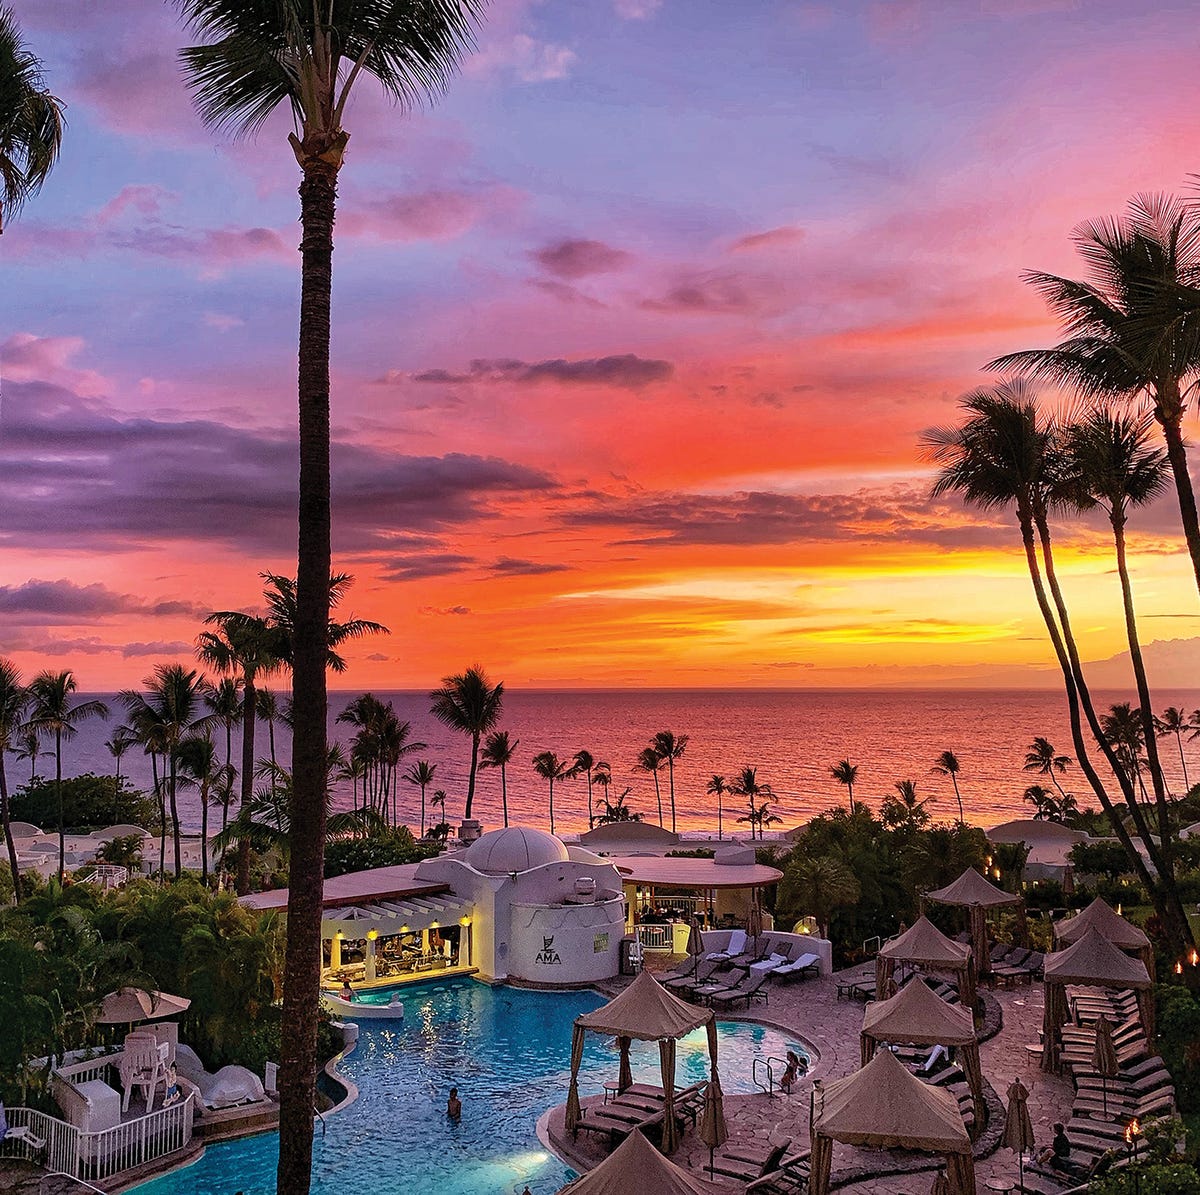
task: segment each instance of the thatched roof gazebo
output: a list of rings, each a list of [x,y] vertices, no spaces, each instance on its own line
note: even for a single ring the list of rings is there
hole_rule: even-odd
[[[1079,940],[1091,928],[1121,950],[1138,956],[1149,970],[1153,965],[1153,948],[1148,937],[1143,931],[1116,912],[1101,898],[1097,897],[1091,904],[1074,917],[1059,921],[1054,924],[1054,933],[1059,949],[1064,949]]]
[[[630,1192],[642,1191],[653,1192],[657,1195],[711,1195],[713,1188],[662,1156],[647,1140],[640,1131],[634,1130],[617,1149],[593,1169],[560,1189],[560,1195],[626,1195]]]
[[[568,1132],[576,1132],[582,1115],[578,1089],[578,1074],[582,1061],[585,1032],[590,1031],[617,1038],[620,1054],[618,1094],[632,1085],[629,1052],[631,1040],[659,1041],[663,1096],[662,1153],[669,1154],[678,1146],[678,1135],[674,1112],[675,1040],[702,1026],[706,1026],[710,1061],[710,1078],[706,1104],[715,1103],[719,1113],[720,1084],[718,1071],[716,1017],[712,1009],[699,1008],[679,998],[658,983],[650,972],[642,970],[624,990],[602,1007],[575,1019],[572,1037],[570,1082],[565,1113],[565,1127]]]
[[[951,973],[955,976],[961,1004],[973,1011],[976,997],[975,973],[971,947],[954,941],[940,931],[923,915],[903,934],[883,946],[876,958],[876,994],[881,997],[885,994],[897,963],[905,962],[932,970]]]
[[[880,1043],[957,1047],[959,1058],[970,1087],[975,1108],[973,1135],[977,1136],[984,1124],[985,1107],[979,1049],[972,1013],[967,1008],[948,1004],[918,979],[914,979],[889,1000],[872,1003],[866,1009],[861,1035],[862,1066],[866,1066],[872,1059]]]
[[[833,1141],[868,1148],[919,1150],[947,1155],[950,1195],[975,1195],[975,1182],[971,1143],[955,1098],[945,1090],[926,1084],[906,1069],[890,1051],[883,1050],[855,1074],[827,1084],[815,1099],[812,1122],[812,1138],[808,1195],[829,1195]]]
[[[968,868],[954,881],[945,887],[926,893],[922,899],[946,905],[963,907],[968,910],[970,929],[978,973],[981,978],[991,973],[991,964],[987,933],[987,913],[998,908],[1013,906],[1017,907],[1023,939],[1027,936],[1023,896],[999,889],[973,868]]]
[[[1058,1072],[1061,1064],[1061,1048],[1060,1031],[1068,1016],[1066,987],[1070,984],[1136,991],[1141,1021],[1149,1043],[1154,1039],[1154,1004],[1151,979],[1144,963],[1124,953],[1093,928],[1088,928],[1077,941],[1066,949],[1046,956],[1044,968],[1045,1003],[1042,1069]]]

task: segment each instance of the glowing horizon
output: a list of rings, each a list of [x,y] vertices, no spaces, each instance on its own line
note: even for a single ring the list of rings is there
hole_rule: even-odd
[[[394,631],[350,646],[344,688],[422,689],[476,661],[513,687],[835,687],[1054,684],[1013,521],[930,499],[918,433],[954,420],[956,396],[987,381],[979,366],[1001,352],[1053,342],[1055,329],[1019,273],[1028,267],[1081,276],[1068,234],[1082,219],[1119,212],[1134,191],[1186,189],[1199,85],[1183,67],[1182,3],[1131,16],[1124,5],[1038,0],[965,12],[935,0],[840,5],[770,3],[738,16],[711,0],[589,0],[571,5],[508,0],[493,5],[476,54],[433,109],[401,117],[364,86],[353,106],[335,239],[333,362],[335,564],[358,578],[345,607]],[[260,570],[292,572],[294,549],[297,178],[280,116],[249,146],[214,139],[195,119],[172,57],[187,40],[170,7],[115,0],[101,14],[61,0],[15,0],[16,15],[70,116],[62,160],[45,188],[0,239],[15,311],[0,350],[5,386],[0,425],[0,649],[27,673],[70,666],[91,692],[138,684],[157,662],[188,657],[204,613],[258,603]],[[1192,631],[1196,597],[1171,496],[1132,520],[1131,543],[1142,634],[1167,664]],[[1064,526],[1059,558],[1084,658],[1103,661],[1124,651],[1120,599],[1103,524]]]

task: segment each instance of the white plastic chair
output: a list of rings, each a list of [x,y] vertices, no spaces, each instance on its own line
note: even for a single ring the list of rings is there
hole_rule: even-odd
[[[641,971],[644,961],[644,949],[640,940],[635,937],[630,944],[628,952],[628,963],[631,971],[634,975]]]
[[[127,1112],[134,1087],[144,1089],[147,1111],[151,1111],[154,1091],[160,1081],[165,1081],[164,1050],[153,1035],[131,1034],[125,1038],[125,1049],[118,1067],[123,1088],[122,1113]]]

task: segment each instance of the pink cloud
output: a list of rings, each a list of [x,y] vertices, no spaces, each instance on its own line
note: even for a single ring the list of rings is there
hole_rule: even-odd
[[[524,33],[518,33],[506,38],[491,37],[482,49],[465,62],[464,71],[469,74],[487,76],[498,73],[508,74],[525,83],[536,83],[560,80],[568,77],[578,55],[568,47],[538,40]]]
[[[80,370],[70,366],[70,361],[85,345],[80,337],[40,337],[27,332],[16,332],[0,348],[0,358],[3,362],[6,379],[16,382],[47,382],[67,388],[84,397],[96,397],[111,390],[111,383],[96,371]]]
[[[375,199],[365,195],[346,205],[338,221],[338,229],[344,234],[393,242],[434,241],[452,240],[464,234],[491,214],[513,208],[519,200],[519,193],[511,188],[497,185],[478,192],[441,188],[409,193],[396,193]]]
[[[784,226],[741,237],[732,244],[731,249],[735,252],[764,249],[781,249],[796,245],[804,239],[804,230],[790,226]]]

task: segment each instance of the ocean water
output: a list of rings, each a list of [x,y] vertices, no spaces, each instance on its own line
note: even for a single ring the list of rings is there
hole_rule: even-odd
[[[674,773],[678,830],[703,835],[717,830],[716,803],[704,790],[713,773],[730,779],[743,767],[752,765],[776,793],[772,810],[784,820],[773,830],[787,829],[846,799],[845,790],[829,776],[830,765],[845,757],[860,767],[855,797],[876,806],[899,779],[914,779],[934,818],[952,820],[958,811],[949,779],[929,772],[940,752],[953,749],[962,765],[959,781],[967,820],[985,827],[1029,811],[1022,791],[1038,778],[1021,771],[1026,747],[1036,735],[1048,736],[1060,751],[1072,755],[1064,696],[1048,691],[873,690],[675,690],[507,691],[501,725],[520,743],[507,777],[510,821],[548,826],[547,783],[532,769],[531,758],[545,749],[567,758],[582,748],[612,765],[611,799],[629,787],[628,806],[657,823],[654,777],[633,769],[638,753],[657,731],[669,729],[690,739]],[[464,814],[470,740],[445,729],[430,716],[426,692],[375,692],[412,725],[411,738],[428,746],[407,760],[427,759],[438,767],[435,787],[448,792],[447,819],[454,823]],[[111,695],[112,720],[88,722],[64,749],[64,773],[111,772],[114,764],[103,744],[120,720],[121,708]],[[587,785],[583,778],[555,783],[556,830],[568,834],[587,829]],[[488,829],[501,824],[500,776],[496,771],[480,772],[473,813]],[[1172,791],[1183,791],[1177,743],[1170,737],[1159,742]],[[336,718],[358,691],[330,694],[330,734],[348,744],[351,734]],[[400,815],[410,824],[419,823],[419,789],[399,783]],[[1200,690],[1157,693],[1158,709],[1174,704],[1189,711],[1200,706]],[[131,750],[122,761],[123,773],[149,788],[149,760]],[[199,829],[199,802],[185,789],[180,794],[182,821],[189,830]],[[1061,779],[1085,807],[1095,802],[1077,767]],[[1184,743],[1191,782],[1200,781],[1200,744]],[[734,820],[745,811],[726,797],[724,833],[747,831]],[[276,751],[281,763],[290,759],[288,728],[276,726]],[[1129,693],[1095,693],[1097,708],[1130,698]],[[28,764],[6,760],[11,783],[20,784]],[[255,740],[260,756],[268,754],[268,729],[260,724]],[[666,769],[660,777],[666,824],[671,826]],[[349,808],[352,794],[348,784],[335,795],[335,806]],[[38,765],[42,775],[53,775],[53,758],[47,757]],[[234,760],[240,758],[235,731]]]
[[[362,1021],[358,1045],[338,1067],[360,1088],[357,1101],[316,1128],[313,1195],[368,1191],[388,1195],[515,1195],[528,1186],[535,1195],[550,1195],[574,1174],[540,1145],[534,1128],[541,1114],[567,1097],[572,1023],[574,1017],[604,1003],[596,992],[538,992],[466,981],[404,989],[405,1019],[401,1022]],[[274,1190],[279,1135],[272,1133],[208,1147],[199,1162],[135,1188],[138,1195],[263,1195]],[[726,1093],[753,1092],[753,1060],[782,1059],[789,1048],[802,1052],[802,1045],[776,1030],[751,1023],[720,1022],[718,1057]],[[588,1034],[580,1074],[581,1096],[600,1094],[603,1083],[616,1078],[619,1057],[611,1039]],[[676,1081],[681,1088],[708,1077],[707,1035],[700,1029],[678,1043]],[[631,1056],[634,1081],[660,1084],[658,1050],[654,1043],[634,1043]],[[457,1086],[464,1105],[460,1122],[451,1124],[444,1115],[449,1087]]]

